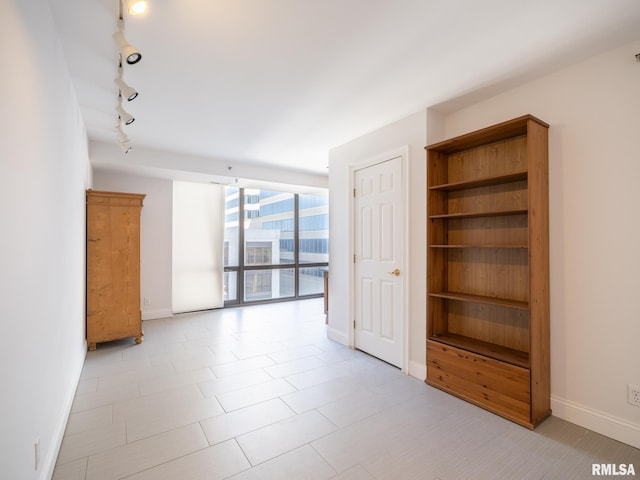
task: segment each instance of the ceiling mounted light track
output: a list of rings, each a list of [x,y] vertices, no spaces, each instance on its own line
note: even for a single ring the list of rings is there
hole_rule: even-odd
[[[124,35],[124,18],[125,6],[130,15],[138,15],[144,13],[147,8],[147,4],[146,0],[118,0],[118,18],[117,23],[118,27],[117,31],[113,33],[113,38],[117,46],[119,51],[118,74],[114,81],[118,88],[118,102],[116,108],[116,112],[118,116],[118,123],[116,127],[117,143],[126,155],[133,149],[129,142],[129,138],[122,129],[123,125],[131,125],[136,119],[122,107],[122,99],[126,98],[127,101],[131,101],[138,97],[138,91],[133,88],[126,83],[123,78],[123,64],[135,65],[142,59],[141,53],[133,46],[128,42]]]

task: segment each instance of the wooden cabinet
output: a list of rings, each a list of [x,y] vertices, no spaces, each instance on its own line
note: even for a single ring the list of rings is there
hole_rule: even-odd
[[[548,124],[528,115],[427,147],[427,270],[428,305],[427,312],[427,383],[532,429],[550,414],[548,199]]]
[[[86,316],[87,340],[89,350],[95,350],[97,343],[131,337],[135,337],[136,343],[141,343],[143,337],[140,304],[140,216],[145,195],[88,190],[86,195],[87,215],[87,283]]]

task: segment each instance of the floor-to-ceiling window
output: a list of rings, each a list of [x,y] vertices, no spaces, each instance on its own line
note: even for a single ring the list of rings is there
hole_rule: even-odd
[[[224,280],[226,305],[263,301],[287,300],[321,295],[323,291],[323,271],[328,265],[328,196],[295,194],[262,190],[225,187],[225,234],[224,255],[225,275]]]

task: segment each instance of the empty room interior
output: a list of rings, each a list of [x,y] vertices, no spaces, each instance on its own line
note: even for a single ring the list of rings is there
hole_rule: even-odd
[[[1,282],[2,288],[0,478],[11,480],[180,479],[580,479],[595,476],[640,476],[640,187],[640,3],[635,0],[586,1],[280,0],[64,0],[5,0],[0,3],[0,101]]]

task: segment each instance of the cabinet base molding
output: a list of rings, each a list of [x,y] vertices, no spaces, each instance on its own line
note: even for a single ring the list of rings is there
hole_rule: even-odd
[[[94,351],[97,347],[97,343],[104,343],[108,341],[112,341],[121,340],[128,338],[134,338],[135,344],[141,344],[143,341],[143,333],[137,335],[130,335],[124,336],[120,338],[111,338],[107,340],[102,341],[98,340],[86,343],[89,351]]]

